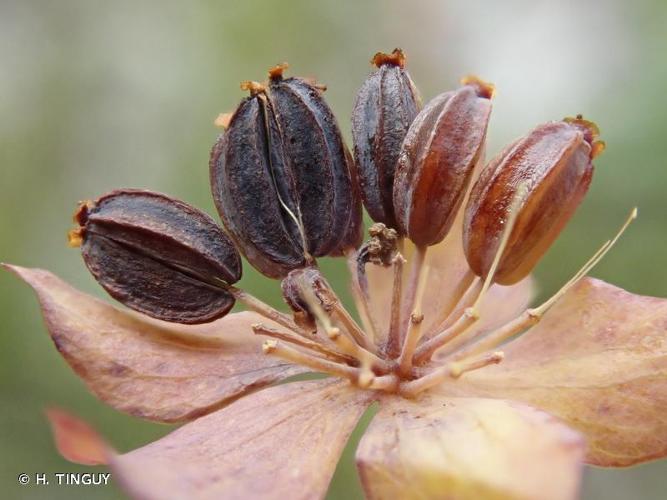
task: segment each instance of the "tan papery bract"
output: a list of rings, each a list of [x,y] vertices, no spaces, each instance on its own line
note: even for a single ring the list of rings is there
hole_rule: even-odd
[[[259,322],[273,324],[259,315],[249,312],[236,313],[206,325],[190,326],[167,323],[128,311],[118,309],[100,300],[76,290],[51,273],[43,270],[6,266],[29,284],[37,293],[48,330],[57,349],[97,396],[116,409],[146,419],[167,422],[189,420],[210,412],[248,393],[305,370],[261,354],[261,340],[252,334],[251,324]]]
[[[381,401],[381,407],[359,445],[356,457],[358,467],[367,498],[414,500],[449,498],[462,499],[505,499],[562,500],[575,498],[580,480],[580,463],[585,445],[580,435],[545,413],[520,404],[490,399],[464,398],[445,398],[424,394],[418,401],[411,401],[388,398]]]
[[[465,375],[457,384],[443,385],[441,390],[503,398],[525,402],[559,417],[586,436],[588,443],[587,462],[602,466],[625,466],[665,456],[667,450],[667,300],[636,295],[598,280],[585,278],[550,310],[539,325],[503,348],[505,360],[499,365]]]

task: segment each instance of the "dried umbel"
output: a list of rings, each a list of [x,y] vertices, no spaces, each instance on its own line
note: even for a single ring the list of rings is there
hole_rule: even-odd
[[[494,282],[505,285],[516,283],[527,275],[553,242],[571,217],[587,192],[593,173],[592,159],[603,150],[604,144],[597,140],[599,131],[593,123],[578,117],[541,125],[506,148],[483,171],[472,190],[465,212],[464,235],[465,254],[472,270],[479,276],[486,277],[492,264],[504,226],[508,220],[510,204],[519,186],[526,185],[526,194],[517,210],[516,221],[494,275]]]
[[[592,172],[591,160],[602,148],[594,125],[580,118],[542,125],[509,147],[484,170],[470,196],[465,217],[457,217],[475,165],[480,163],[490,108],[491,86],[469,78],[459,90],[436,97],[413,123],[405,139],[393,195],[400,232],[379,222],[370,227],[371,238],[359,247],[360,211],[353,170],[333,118],[316,87],[301,79],[283,79],[280,66],[271,71],[268,84],[246,84],[252,95],[241,103],[212,153],[211,174],[216,202],[227,227],[250,261],[266,274],[282,277],[282,291],[290,310],[282,313],[231,284],[240,277],[239,256],[222,232],[205,214],[166,196],[140,191],[117,191],[80,207],[72,242],[82,244],[85,261],[104,288],[128,306],[169,321],[200,322],[224,314],[236,299],[248,309],[207,325],[188,326],[159,323],[82,294],[46,271],[6,266],[36,289],[50,333],[60,352],[99,397],[120,411],[160,422],[193,421],[159,441],[123,455],[116,452],[87,427],[63,413],[49,412],[62,455],[85,464],[109,463],[118,482],[137,498],[323,498],[349,433],[371,405],[378,407],[355,455],[367,498],[536,498],[571,500],[577,492],[581,460],[598,465],[628,465],[667,455],[667,378],[665,374],[667,301],[636,296],[584,276],[608,252],[637,213],[551,298],[532,308],[532,278],[522,279],[564,224],[586,191]],[[314,256],[343,254],[347,256],[354,299],[362,324],[355,322],[314,261]],[[381,62],[379,71],[400,75],[401,60]],[[309,371],[331,376],[293,383],[288,378]],[[386,109],[381,112],[400,132],[406,124]]]
[[[419,111],[420,99],[417,90],[405,68],[405,57],[401,49],[395,49],[391,54],[377,53],[371,61],[377,68],[364,82],[358,93],[352,116],[352,131],[355,157],[365,206],[371,218],[392,228],[396,227],[393,203],[393,189],[396,166],[402,142],[410,125]]]
[[[399,232],[407,235],[417,246],[423,247],[433,245],[441,241],[448,232],[463,201],[475,166],[482,156],[491,109],[493,86],[473,77],[462,80],[463,86],[457,90],[443,93],[431,100],[414,120],[404,140],[399,158],[393,190],[393,200]]]
[[[203,323],[225,315],[233,307],[235,300],[225,288],[241,279],[241,264],[239,254],[229,239],[209,216],[185,203],[159,193],[135,190],[116,190],[94,201],[81,204],[75,215],[75,221],[80,226],[70,233],[71,244],[80,245],[85,263],[95,278],[111,296],[131,308],[156,318],[179,323]]]
[[[268,85],[247,81],[244,86],[252,95],[242,101],[232,116],[227,129],[213,148],[210,161],[211,183],[216,205],[226,228],[250,263],[267,276],[282,277],[292,270],[312,263],[312,258],[341,252],[343,247],[356,243],[361,227],[359,210],[352,179],[353,170],[335,118],[323,99],[322,89],[301,78],[283,78],[283,65],[270,70]]]

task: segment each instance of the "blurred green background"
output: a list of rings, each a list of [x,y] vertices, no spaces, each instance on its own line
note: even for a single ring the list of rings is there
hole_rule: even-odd
[[[211,123],[219,112],[232,110],[243,94],[237,86],[242,79],[263,79],[269,65],[289,60],[292,74],[315,76],[329,88],[326,94],[349,140],[349,118],[356,90],[370,70],[369,59],[375,51],[402,47],[409,56],[409,68],[425,99],[457,85],[458,77],[472,72],[495,83],[498,89],[490,131],[489,154],[542,121],[580,113],[597,121],[609,148],[596,163],[598,167],[590,194],[576,217],[540,265],[537,274],[543,293],[556,289],[615,230],[633,204],[640,206],[640,219],[592,274],[638,293],[667,296],[667,161],[667,57],[667,4],[663,1],[460,1],[298,1],[264,2],[253,1],[81,0],[0,0],[0,261],[48,268],[81,288],[103,295],[85,270],[77,251],[66,248],[65,237],[76,202],[117,187],[132,186],[167,192],[215,214],[208,187],[207,153],[217,134]],[[50,403],[68,408],[94,423],[121,450],[131,449],[166,433],[170,428],[124,416],[96,401],[58,355],[45,332],[32,292],[7,273],[0,273],[0,488],[3,498],[119,498],[117,488],[19,487],[16,478],[20,472],[81,471],[86,468],[68,464],[56,454],[41,410]],[[587,470],[583,490],[587,499],[665,498],[666,461],[622,470]],[[330,498],[358,498],[360,493],[349,449],[334,478]],[[247,267],[242,285],[272,303],[279,303],[278,284],[262,278]],[[328,262],[327,269],[342,269],[341,262]]]

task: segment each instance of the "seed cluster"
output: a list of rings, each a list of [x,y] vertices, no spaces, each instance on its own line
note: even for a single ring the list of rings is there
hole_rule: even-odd
[[[526,277],[575,211],[589,187],[593,172],[592,159],[604,148],[594,124],[579,117],[540,125],[505,149],[485,167],[470,190],[478,166],[482,164],[494,86],[474,77],[463,78],[461,88],[438,95],[422,108],[418,91],[406,70],[404,53],[398,49],[390,54],[377,53],[371,62],[376,66],[359,90],[352,118],[354,157],[348,151],[334,116],[323,97],[324,88],[305,78],[284,78],[285,64],[271,69],[266,83],[244,82],[241,87],[251,94],[220,122],[225,128],[212,149],[209,168],[213,197],[226,232],[201,211],[165,195],[139,190],[118,190],[81,205],[74,216],[78,227],[70,233],[70,243],[81,246],[85,264],[107,292],[126,306],[162,320],[183,323],[205,323],[228,313],[237,300],[281,326],[255,324],[254,333],[271,338],[264,351],[317,370],[347,378],[361,387],[413,395],[441,380],[503,360],[496,351],[455,351],[448,365],[432,368],[431,357],[437,350],[461,340],[479,317],[479,304],[491,283],[512,284]],[[448,235],[465,199],[463,240],[470,271],[457,288],[459,297],[429,331],[421,331],[424,320],[420,305],[427,277],[426,251]],[[291,315],[279,312],[234,286],[241,276],[240,254],[263,275],[278,279]],[[317,267],[317,257],[346,255],[352,276],[352,287],[363,327],[346,310]],[[367,265],[393,268],[393,287],[388,332],[381,333],[369,306],[371,292],[365,274]],[[532,323],[544,310],[538,308],[497,334],[499,338]],[[362,244],[362,202],[374,222],[369,240]],[[404,280],[405,238],[415,245]]]

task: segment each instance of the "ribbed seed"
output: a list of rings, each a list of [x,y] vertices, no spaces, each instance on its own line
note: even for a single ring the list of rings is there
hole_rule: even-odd
[[[226,227],[251,264],[267,276],[282,277],[290,271],[313,263],[311,258],[343,252],[344,247],[358,245],[361,221],[359,202],[355,195],[352,178],[354,171],[334,117],[321,95],[322,91],[313,84],[298,78],[282,78],[282,68],[271,69],[269,85],[249,84],[251,96],[242,102],[232,117],[227,130],[213,148],[210,165],[212,189],[217,208]]]
[[[224,287],[241,279],[240,257],[230,240],[213,220],[202,212],[182,202],[158,193],[136,190],[118,190],[101,197],[95,202],[81,205],[75,217],[80,227],[74,231],[81,244],[84,261],[95,278],[111,296],[133,309],[162,320],[183,323],[203,323],[225,315],[234,304],[234,300]]]
[[[419,246],[433,245],[441,241],[447,234],[462,203],[475,166],[482,155],[491,108],[492,86],[474,78],[467,78],[460,89],[442,94],[430,101],[414,120],[404,140],[399,158],[394,186],[393,197],[398,229]]]
[[[397,49],[391,54],[377,53],[372,62],[378,67],[364,82],[358,93],[352,117],[352,130],[355,156],[364,204],[373,221],[380,222],[395,229],[396,225],[393,204],[393,185],[397,161],[403,139],[420,108],[420,101],[416,88],[404,66],[405,58],[401,50]]]
[[[508,208],[518,186],[525,183],[528,192],[519,210],[516,222],[494,276],[494,281],[504,285],[513,284],[527,275],[550,246],[571,217],[587,191],[593,175],[592,159],[602,151],[604,144],[597,140],[599,133],[595,124],[579,118],[542,124],[509,146],[486,166],[473,188],[466,208],[464,222],[464,248],[469,265],[477,275],[485,277],[491,265],[504,224],[508,217]]]

